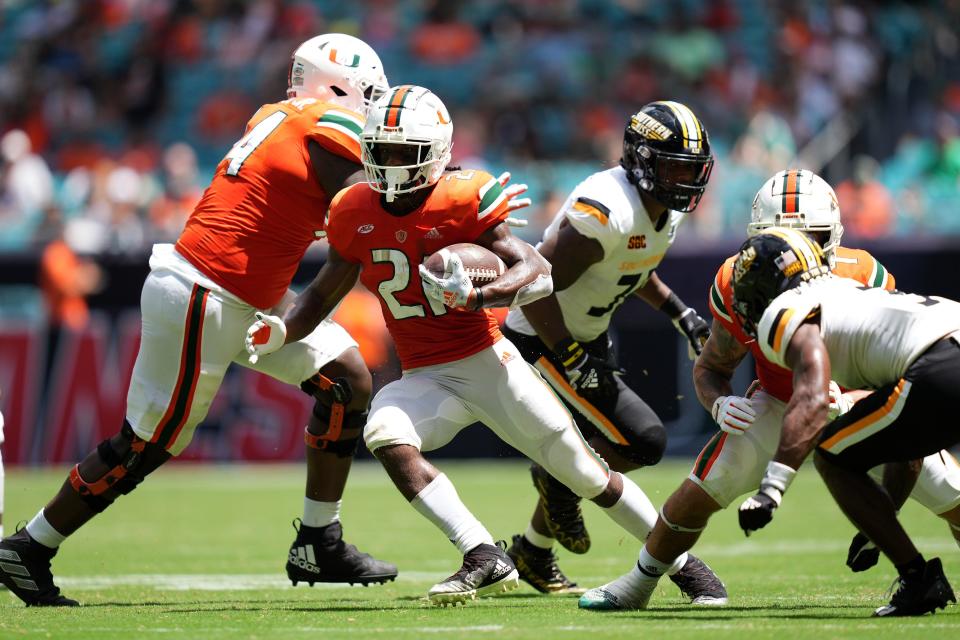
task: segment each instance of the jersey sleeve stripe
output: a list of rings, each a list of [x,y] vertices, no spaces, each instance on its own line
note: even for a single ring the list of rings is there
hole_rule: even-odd
[[[608,224],[610,209],[600,202],[590,198],[580,197],[573,203],[573,208],[576,210],[596,218],[604,225]]]
[[[329,112],[322,114],[318,121],[318,125],[321,125],[325,123],[330,123],[339,125],[353,132],[358,137],[362,131],[362,126],[358,121],[343,114]]]
[[[492,179],[482,186],[479,192],[480,200],[478,211],[478,219],[482,219],[494,211],[504,201],[505,197],[502,186],[496,178],[490,178]]]
[[[360,140],[358,134],[351,129],[339,123],[329,121],[331,122],[317,122],[317,128],[324,129],[330,129],[338,132],[348,137],[352,141],[359,145]]]
[[[774,352],[779,353],[782,339],[785,329],[794,313],[794,309],[785,308],[780,310],[776,316],[774,321],[771,326],[768,336],[767,342]]]
[[[872,287],[881,287],[885,284],[887,276],[886,270],[882,264],[875,260],[875,276],[872,281]]]
[[[711,285],[710,292],[710,304],[714,314],[728,322],[733,322],[732,317],[727,312],[721,295],[715,282]]]

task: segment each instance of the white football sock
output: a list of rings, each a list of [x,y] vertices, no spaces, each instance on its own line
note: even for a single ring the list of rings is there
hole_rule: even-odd
[[[410,502],[412,506],[441,530],[444,534],[458,549],[463,555],[480,544],[493,544],[492,536],[467,508],[460,499],[455,488],[445,474],[441,473]]]
[[[548,536],[542,534],[533,528],[532,524],[528,524],[527,530],[524,534],[524,538],[532,545],[541,549],[547,550],[552,549],[554,543],[554,539]]]
[[[632,480],[621,474],[623,485],[623,492],[618,501],[610,507],[602,509],[606,514],[629,533],[642,542],[646,539],[656,522],[658,517],[657,511],[647,496]]]
[[[32,539],[49,548],[56,549],[67,537],[61,534],[46,520],[43,509],[41,509],[27,525],[26,528],[27,532]]]
[[[340,520],[340,513],[342,500],[338,500],[334,502],[328,502],[316,501],[305,497],[302,520],[303,525],[311,527],[324,527]]]
[[[672,562],[664,562],[657,559],[650,555],[645,544],[639,554],[638,564],[643,567],[645,572],[638,572],[649,578],[646,574],[653,574],[657,580],[662,574],[672,575],[676,573],[686,564],[688,558],[688,553],[684,552]]]

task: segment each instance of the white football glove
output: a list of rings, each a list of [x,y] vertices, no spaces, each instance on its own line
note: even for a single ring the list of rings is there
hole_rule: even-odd
[[[256,364],[260,355],[265,355],[276,351],[284,345],[287,332],[285,324],[280,317],[263,313],[258,311],[255,315],[257,320],[248,328],[245,339],[245,348],[249,354],[248,359],[251,364]]]
[[[734,435],[741,435],[751,427],[756,417],[756,411],[751,400],[745,397],[733,396],[719,396],[712,406],[711,415],[720,428],[725,432]]]
[[[450,274],[448,277],[442,278],[436,276],[426,269],[423,264],[419,265],[419,271],[426,295],[452,308],[463,307],[474,308],[477,295],[474,287],[470,279],[466,274],[460,257],[456,254],[450,254],[446,260],[446,272]]]
[[[828,419],[832,421],[849,411],[854,406],[855,402],[848,394],[844,394],[837,383],[831,380],[829,384],[829,398]]]

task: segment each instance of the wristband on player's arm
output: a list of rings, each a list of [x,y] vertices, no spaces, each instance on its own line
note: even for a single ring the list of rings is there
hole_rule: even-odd
[[[475,296],[476,310],[482,309],[484,305],[484,299],[481,287],[475,287],[474,290]]]
[[[766,470],[760,485],[760,493],[764,493],[775,501],[779,505],[785,492],[792,482],[796,474],[796,470],[784,464],[774,461],[770,461],[767,466]]]
[[[660,307],[659,309],[674,320],[678,319],[689,307],[683,303],[675,293],[671,292],[670,294]]]
[[[557,342],[553,348],[553,352],[559,359],[565,369],[569,369],[583,358],[585,352],[582,346],[575,340],[571,337],[566,337]]]

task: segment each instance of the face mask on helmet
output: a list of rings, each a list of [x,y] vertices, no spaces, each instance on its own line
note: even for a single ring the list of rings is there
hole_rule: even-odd
[[[757,327],[764,312],[771,302],[782,293],[812,279],[829,274],[822,251],[818,245],[801,232],[791,229],[778,227],[764,231],[747,239],[741,247],[733,268],[733,310],[749,337],[757,338]]]
[[[821,245],[828,264],[832,269],[835,265],[835,253],[843,234],[838,201],[835,192],[823,179],[809,170],[795,169],[779,172],[771,177],[755,195],[751,212],[751,220],[747,228],[748,234],[753,235],[775,226],[798,229],[812,236]]]
[[[452,125],[449,114],[437,95],[422,87],[404,85],[394,88],[375,103],[368,115],[361,137],[361,159],[370,188],[386,195],[387,202],[392,202],[397,195],[429,187],[438,182],[450,160]]]
[[[656,102],[647,105],[630,119],[625,130],[621,166],[627,171],[628,177],[641,193],[646,193],[663,206],[685,212],[693,211],[701,200],[713,168],[713,159],[706,130],[689,108],[676,102]]]
[[[437,181],[435,167],[444,160],[434,156],[432,143],[427,140],[408,140],[403,142],[377,141],[363,141],[363,165],[368,182],[374,190],[386,194],[388,202],[392,201],[396,194],[408,193],[432,185]]]

